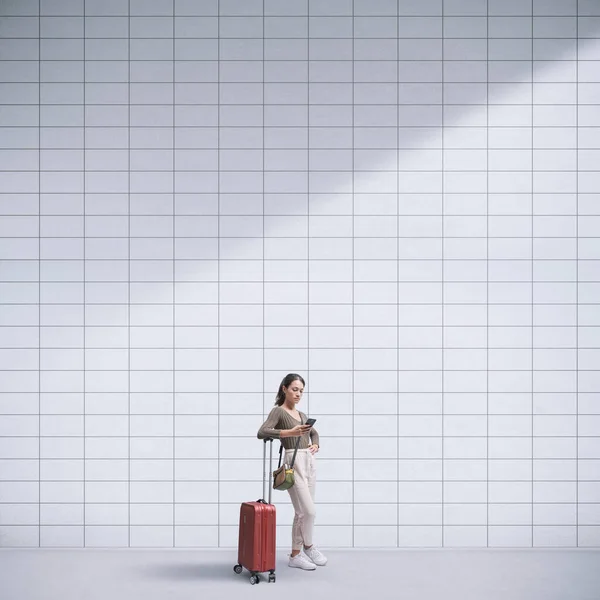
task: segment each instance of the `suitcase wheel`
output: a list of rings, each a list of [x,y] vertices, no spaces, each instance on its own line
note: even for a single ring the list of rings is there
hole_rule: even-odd
[[[271,573],[268,579],[269,583],[275,583],[276,581],[276,577],[274,573]]]
[[[234,566],[233,569],[236,574],[241,574],[243,569],[241,565],[238,564]]]
[[[253,585],[258,584],[260,581],[258,574],[253,574],[250,578],[250,583]]]

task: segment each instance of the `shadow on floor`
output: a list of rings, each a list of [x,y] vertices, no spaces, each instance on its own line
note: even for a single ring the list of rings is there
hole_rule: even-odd
[[[236,574],[233,570],[234,562],[230,561],[223,561],[216,563],[196,563],[192,562],[178,563],[157,563],[147,565],[137,570],[147,577],[173,581],[238,581],[245,584],[249,583],[250,574],[245,568],[241,574]],[[268,573],[263,573],[261,576],[262,583],[266,583],[268,578]],[[278,563],[276,571],[284,565]]]
[[[144,575],[149,577],[174,581],[219,581],[241,579],[243,575],[238,575],[233,572],[233,565],[224,562],[214,563],[212,564],[187,562],[185,563],[162,563],[150,564],[143,567],[140,570]],[[247,574],[246,579],[250,576]]]

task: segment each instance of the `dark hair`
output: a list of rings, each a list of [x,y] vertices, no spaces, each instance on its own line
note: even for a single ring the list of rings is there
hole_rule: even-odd
[[[282,406],[284,402],[285,398],[285,393],[283,389],[284,387],[288,387],[296,380],[301,381],[304,387],[306,385],[304,379],[299,375],[294,373],[290,373],[284,377],[280,384],[277,394],[275,405]]]

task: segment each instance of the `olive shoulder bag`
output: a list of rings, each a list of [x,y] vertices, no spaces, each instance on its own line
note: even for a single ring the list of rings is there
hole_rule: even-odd
[[[295,481],[294,470],[293,465],[294,467],[295,460],[302,435],[298,437],[292,460],[290,465],[282,464],[283,448],[283,444],[280,445],[278,468],[273,473],[273,489],[278,490],[286,490],[292,487]],[[300,423],[303,424],[302,417]]]

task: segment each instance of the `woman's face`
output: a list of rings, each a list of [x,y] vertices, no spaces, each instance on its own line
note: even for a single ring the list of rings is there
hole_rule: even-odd
[[[286,401],[288,404],[295,405],[299,402],[302,396],[304,390],[304,386],[300,380],[294,380],[286,389],[285,385],[283,389],[284,389],[286,397]]]

